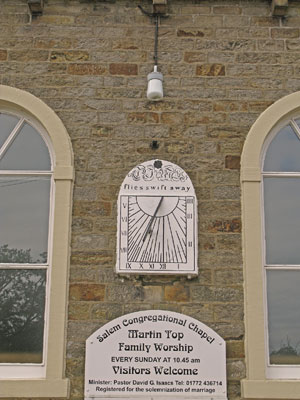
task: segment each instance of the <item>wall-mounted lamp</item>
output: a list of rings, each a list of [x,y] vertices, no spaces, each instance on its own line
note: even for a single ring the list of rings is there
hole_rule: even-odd
[[[153,0],[153,13],[149,13],[144,10],[140,5],[138,6],[144,14],[150,17],[155,17],[155,33],[154,56],[154,68],[153,72],[149,73],[147,77],[148,82],[147,93],[147,98],[152,101],[160,101],[163,97],[163,74],[158,71],[158,33],[159,19],[161,16],[166,17],[165,13],[166,9],[167,0]]]
[[[156,101],[161,100],[163,97],[163,87],[162,83],[163,81],[163,77],[162,73],[158,72],[157,69],[157,65],[154,66],[154,71],[148,74],[147,78],[148,80],[147,97],[149,100]]]

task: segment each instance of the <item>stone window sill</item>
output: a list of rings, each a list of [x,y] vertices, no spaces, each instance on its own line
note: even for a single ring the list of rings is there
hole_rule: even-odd
[[[15,379],[1,380],[0,378],[0,398],[14,398],[18,397],[27,398],[25,397],[32,398],[46,397],[49,398],[68,398],[69,394],[69,379]]]
[[[294,380],[248,380],[246,379],[242,381],[242,397],[245,399],[299,399],[300,387],[300,381]]]

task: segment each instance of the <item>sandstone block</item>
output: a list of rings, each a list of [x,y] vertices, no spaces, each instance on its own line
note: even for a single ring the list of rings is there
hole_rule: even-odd
[[[236,340],[238,341],[229,341],[227,342],[226,351],[228,358],[244,358],[245,354],[244,345],[243,341],[242,341]]]
[[[71,64],[69,65],[67,70],[68,74],[75,75],[102,75],[105,73],[106,69],[101,65],[88,63],[90,64],[78,64],[74,63],[76,64]]]
[[[114,284],[107,287],[107,300],[111,302],[116,302],[122,304],[123,302],[123,304],[131,302],[142,302],[144,298],[144,291],[143,287],[130,284],[126,284],[120,285]]]
[[[229,286],[230,284],[235,285],[242,285],[243,283],[243,273],[242,268],[238,268],[240,269],[216,270],[214,273],[214,280],[216,285],[222,285],[225,281]]]
[[[26,49],[22,50],[10,50],[8,53],[8,59],[11,61],[25,62],[42,61],[47,61],[49,56],[49,52],[45,50],[33,50]]]
[[[106,249],[97,249],[97,251],[89,249],[77,250],[74,249],[71,255],[71,264],[74,265],[89,266],[107,264],[112,265],[113,261],[113,256],[114,252],[112,252]],[[82,273],[82,278],[84,281],[84,276],[85,270],[80,270],[78,274]],[[93,270],[91,272],[93,275]],[[88,269],[87,272],[88,274]]]
[[[240,27],[246,27],[250,25],[250,18],[247,16],[237,16],[225,15],[224,18],[224,22],[223,26],[226,28],[227,27],[231,27],[235,28]]]
[[[233,199],[231,200],[238,199],[240,196],[240,188],[235,186],[231,186],[226,185],[222,186],[218,186],[213,189],[213,195],[216,199],[220,200],[224,200]]]
[[[188,315],[191,317],[201,321],[201,322],[206,323],[212,322],[214,317],[213,313],[213,309],[211,305],[205,304],[199,304],[195,305],[183,305],[182,307],[182,311],[183,313]]]
[[[201,29],[200,29],[181,28],[177,30],[177,36],[180,37],[184,37],[197,38],[207,37],[211,36],[213,32],[213,30],[209,28]]]
[[[275,39],[281,38],[286,39],[290,39],[299,38],[299,28],[288,28],[284,27],[286,28],[272,28],[271,31],[271,37]]]
[[[97,284],[71,284],[70,287],[70,300],[87,301],[103,301],[105,296],[105,285]]]
[[[194,52],[185,52],[184,55],[184,61],[188,63],[192,63],[197,62],[206,61],[207,57],[206,53]]]
[[[243,13],[244,15],[255,16],[269,16],[270,14],[270,7],[268,3],[254,2],[252,3],[244,4],[243,7]]]
[[[34,41],[34,47],[39,48],[47,49],[56,48],[62,48],[67,49],[72,47],[72,39],[60,38],[35,38]]]
[[[182,15],[189,14],[195,15],[196,14],[203,15],[212,13],[211,12],[211,7],[210,7],[207,5],[202,5],[200,2],[198,5],[192,6],[194,5],[189,5],[189,3],[185,3],[187,4],[183,6],[181,10]]]
[[[194,152],[194,145],[191,143],[183,142],[179,142],[175,141],[177,142],[169,142],[165,147],[167,153],[173,153],[184,154],[188,153],[190,154]]]
[[[115,75],[137,75],[138,73],[138,68],[137,64],[117,63],[113,63],[109,65],[109,70],[110,74]]]
[[[163,299],[163,290],[162,286],[154,285],[144,286],[144,298],[145,302],[150,303],[158,303],[162,301]]]
[[[0,24],[8,24],[12,25],[21,24],[28,24],[29,20],[29,13],[16,13],[10,12],[12,13],[1,13],[0,16]],[[2,3],[1,5],[1,10],[2,8]]]
[[[299,28],[299,23],[300,19],[299,10],[296,8],[298,7],[292,8],[292,6],[289,10],[289,14],[287,19],[283,18],[282,21],[282,27],[294,27]]]
[[[74,25],[75,20],[74,16],[66,15],[45,15],[45,14],[41,16],[40,17],[39,19],[34,21],[34,23],[40,23],[58,25]]]
[[[284,40],[262,40],[262,39],[257,41],[258,49],[258,50],[265,51],[283,51],[284,49]],[[299,42],[297,39],[297,44],[299,44]]]
[[[293,70],[292,65],[270,65],[266,64],[264,65],[258,66],[258,74],[261,76],[268,76],[281,77],[292,76],[293,74]],[[284,56],[287,57],[287,55]]]
[[[228,155],[225,158],[225,168],[232,169],[240,169],[240,156]]]
[[[242,63],[255,63],[274,64],[280,64],[281,62],[281,53],[261,52],[242,52],[244,53],[239,53],[237,56],[236,61]]]
[[[85,320],[89,319],[90,308],[90,304],[86,302],[76,301],[70,301],[69,304],[68,314],[70,320]]]
[[[146,113],[140,112],[136,112],[134,113],[129,113],[128,116],[128,123],[143,123],[141,124],[148,123],[158,123],[159,121],[159,114],[155,113],[150,113],[144,112]]]
[[[79,377],[83,375],[84,375],[84,363],[79,359],[68,359],[66,362],[66,369],[68,376],[73,378],[75,377]]]
[[[201,30],[203,27],[207,28],[211,28],[212,26],[215,28],[222,27],[223,25],[223,16],[217,15],[200,15],[196,15],[194,18],[194,24],[197,26],[201,26]]]
[[[239,219],[234,219],[230,220],[214,220],[210,222],[208,227],[208,231],[212,233],[240,233],[241,231],[241,220]]]
[[[214,14],[229,15],[240,15],[242,11],[241,7],[229,5],[225,6],[215,5],[217,6],[213,6],[213,12]]]
[[[172,125],[175,124],[181,124],[183,121],[183,115],[179,113],[169,112],[163,112],[161,116],[161,122],[164,124]]]
[[[120,305],[108,303],[93,303],[95,304],[91,304],[90,310],[91,316],[91,318],[97,320],[102,319],[111,320],[116,318],[122,315],[122,306]]]
[[[217,322],[210,325],[211,328],[217,331],[219,335],[223,337],[223,339],[237,340],[241,340],[242,337],[243,339],[244,331],[244,323],[242,322],[235,322],[235,325],[230,322]]]
[[[191,301],[210,302],[243,302],[243,295],[242,288],[224,287],[194,286],[191,289]]]
[[[227,389],[228,397],[231,399],[237,399],[235,400],[241,399],[241,386],[239,380],[229,380],[227,383]]]
[[[239,30],[238,28],[228,27],[226,28],[217,28],[216,31],[216,37],[221,38],[226,38],[227,40],[232,39],[237,39],[239,36]],[[248,34],[247,37],[248,39]]]
[[[274,18],[271,16],[253,16],[251,19],[251,25],[265,27],[273,27],[278,26],[280,25],[280,21],[278,18]]]
[[[165,289],[164,297],[166,301],[177,302],[185,302],[189,301],[189,291],[188,287],[181,285],[173,285],[171,286],[166,286]]]
[[[214,309],[215,317],[216,321],[228,321],[228,322],[237,320],[242,322],[243,320],[244,313],[243,312],[243,304],[223,304],[221,305],[214,305]]]
[[[210,251],[214,250],[216,246],[215,242],[215,238],[213,237],[208,237],[204,235],[200,235],[200,243],[199,248],[201,252],[204,251]],[[212,282],[207,282],[210,283]]]
[[[94,221],[83,218],[74,218],[72,224],[72,228],[74,231],[75,232],[82,232],[87,233],[92,231],[93,227],[93,222]]]
[[[69,50],[67,51],[52,51],[50,55],[50,57],[51,61],[58,62],[68,62],[68,61],[72,62],[81,61],[85,61],[89,60],[89,53],[85,51],[73,51]]]
[[[93,235],[89,233],[90,234],[84,234],[76,235],[74,234],[72,238],[72,245],[75,250],[84,251],[91,251],[107,249],[108,245],[108,241],[109,239],[106,235],[102,234],[97,234],[99,235],[93,234]]]
[[[196,69],[196,75],[203,76],[225,76],[225,65],[221,64],[201,64],[203,65],[198,65]]]
[[[215,64],[231,63],[235,62],[236,57],[236,53],[233,51],[229,51],[223,52],[225,51],[215,50],[217,51],[212,51],[208,53],[208,63],[217,63]]]
[[[99,325],[104,322],[103,321],[99,321],[95,322],[84,321],[84,323],[77,321],[73,320],[75,321],[70,321],[68,324],[68,330],[69,340],[71,341],[78,342],[82,342],[83,346],[84,346],[86,338],[88,337],[99,328]]]
[[[0,50],[0,61],[4,61],[7,60],[7,50]]]
[[[229,379],[240,379],[245,377],[246,372],[245,365],[243,361],[233,361],[229,360],[227,363],[227,375]]]

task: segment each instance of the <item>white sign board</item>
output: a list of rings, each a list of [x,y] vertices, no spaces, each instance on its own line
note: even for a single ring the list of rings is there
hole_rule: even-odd
[[[208,399],[226,399],[226,366],[225,341],[214,331],[202,323],[188,316],[173,312],[157,310],[150,310],[125,315],[110,322],[93,333],[86,341],[85,398],[143,398],[168,397],[186,399],[195,398]]]
[[[118,199],[117,257],[116,272],[124,274],[197,274],[197,201],[192,182],[184,170],[170,162],[162,160],[151,160],[138,165],[128,173],[121,186]]]

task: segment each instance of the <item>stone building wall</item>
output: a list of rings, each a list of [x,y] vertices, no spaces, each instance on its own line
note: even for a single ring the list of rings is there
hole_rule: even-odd
[[[137,6],[141,5],[151,13],[152,1],[136,0],[47,0],[42,15],[31,20],[26,0],[0,0],[0,83],[26,90],[41,99],[57,113],[65,125],[72,140],[76,171],[74,194],[66,362],[66,374],[71,380],[71,399],[83,399],[84,357],[85,339],[100,326],[117,317],[133,311],[152,309],[172,310],[192,316],[216,330],[227,342],[228,393],[230,399],[240,398],[240,380],[245,376],[244,351],[243,286],[239,169],[241,152],[247,132],[260,113],[276,100],[300,89],[300,4],[290,0],[286,18],[272,17],[269,0],[168,0],[168,17],[161,20],[159,31],[159,67],[164,75],[164,100],[156,103],[149,102],[145,96],[147,74],[153,70],[154,24]],[[117,195],[126,173],[139,163],[156,158],[170,160],[186,170],[193,182],[198,197],[199,225],[199,276],[190,280],[185,277],[169,276],[142,276],[123,278],[115,274]],[[159,149],[151,149],[152,140],[158,140]]]

